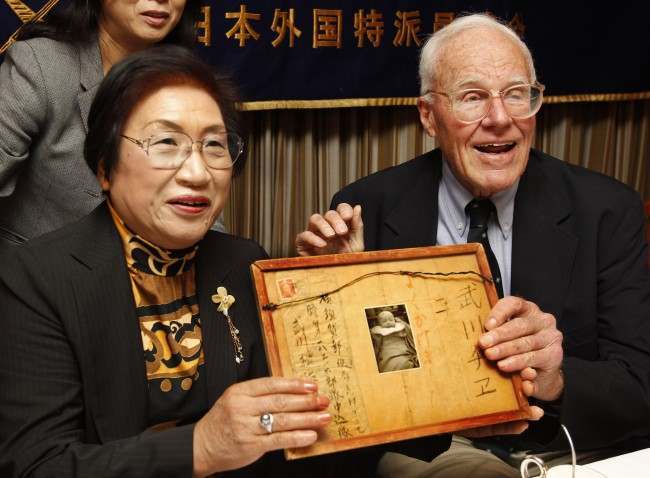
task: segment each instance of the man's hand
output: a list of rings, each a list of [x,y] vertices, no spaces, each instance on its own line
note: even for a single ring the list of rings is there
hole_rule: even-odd
[[[542,408],[535,406],[531,406],[530,408],[532,416],[527,420],[520,420],[474,428],[460,431],[459,434],[468,438],[478,438],[501,435],[515,435],[523,433],[529,426],[529,421],[537,421],[543,417],[544,412]]]
[[[564,387],[564,381],[561,369],[563,356],[562,343],[563,335],[556,327],[556,320],[553,315],[542,312],[536,304],[517,297],[502,298],[492,309],[484,325],[487,332],[480,337],[479,345],[484,351],[486,358],[496,362],[499,369],[504,372],[519,373],[523,379],[522,387],[525,395],[547,401],[559,399]]]
[[[484,351],[486,358],[497,362],[498,368],[504,372],[519,373],[522,378],[522,387],[524,394],[546,401],[551,401],[560,397],[564,387],[563,377],[561,367],[563,355],[562,344],[562,333],[556,329],[556,320],[551,314],[543,313],[536,304],[516,297],[506,297],[498,302],[491,311],[484,325],[487,331],[479,340],[479,345]],[[528,428],[528,421],[515,421],[466,430],[459,433],[469,438],[477,438],[498,435],[520,434]],[[529,421],[536,421],[543,417],[544,412],[542,408],[535,406],[530,406],[532,416]]]
[[[360,252],[364,250],[363,225],[360,205],[352,206],[346,203],[340,203],[335,210],[329,210],[324,215],[314,214],[310,217],[307,229],[296,236],[295,245],[297,253],[301,256],[305,256],[351,252]]]

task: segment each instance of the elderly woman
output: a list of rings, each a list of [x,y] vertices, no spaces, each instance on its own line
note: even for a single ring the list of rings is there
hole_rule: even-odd
[[[89,109],[100,82],[110,67],[127,55],[160,43],[180,44],[189,47],[195,43],[195,24],[199,7],[198,0],[70,0],[53,11],[44,22],[34,21],[25,25],[19,33],[17,42],[8,50],[0,69],[0,202],[0,250],[58,228],[89,213],[102,201],[101,191],[94,176],[83,162],[83,149]]]
[[[302,379],[258,378],[266,373],[249,273],[250,263],[267,255],[253,242],[208,230],[228,199],[232,174],[242,167],[242,139],[237,135],[236,116],[228,86],[184,48],[169,46],[136,54],[114,67],[100,87],[90,112],[85,152],[88,167],[96,173],[107,200],[82,220],[11,250],[0,262],[0,348],[4,362],[0,372],[0,476],[204,476],[249,465],[269,450],[310,445],[330,419],[327,398],[318,394],[316,383]]]

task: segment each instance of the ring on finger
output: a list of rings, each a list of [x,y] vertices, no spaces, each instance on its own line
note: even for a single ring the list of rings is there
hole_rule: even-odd
[[[261,414],[259,418],[259,422],[261,427],[269,434],[273,433],[273,427],[274,419],[273,415],[269,412],[264,412],[266,413]]]

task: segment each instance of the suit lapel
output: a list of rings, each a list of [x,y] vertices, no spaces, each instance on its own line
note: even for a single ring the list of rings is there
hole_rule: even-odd
[[[91,407],[100,439],[106,441],[134,435],[147,427],[147,387],[141,335],[135,309],[131,288],[120,241],[107,208],[103,204],[86,218],[84,228],[71,252],[72,256],[84,266],[74,282],[75,296],[79,320],[91,368],[83,372],[94,381],[92,386],[85,389],[90,395]]]
[[[442,161],[440,151],[436,149],[430,153],[425,171],[416,170],[417,175],[411,178],[411,184],[404,184],[404,192],[397,205],[390,213],[384,222],[382,234],[384,238],[381,245],[382,249],[426,246],[435,245],[438,219],[438,190],[442,172]]]
[[[520,182],[515,201],[513,228],[512,272],[512,294],[523,297],[536,303],[545,312],[553,313],[559,321],[572,273],[576,250],[578,246],[578,238],[571,233],[569,227],[573,220],[570,199],[563,184],[555,180],[541,168],[540,160],[535,152],[531,150],[531,156],[526,170]]]
[[[200,244],[197,259],[197,293],[200,310],[204,349],[206,362],[205,364],[209,407],[222,394],[229,385],[239,380],[239,371],[234,361],[234,349],[227,321],[223,314],[217,311],[217,305],[211,300],[218,286],[225,286],[230,294],[233,290],[228,280],[232,261],[228,260],[229,252],[224,241],[217,240],[219,236],[212,234],[211,239]]]
[[[77,100],[86,134],[88,130],[88,117],[91,105],[98,88],[103,78],[103,67],[101,61],[101,56],[99,50],[98,42],[95,40],[81,46],[79,50],[80,68],[80,91]]]

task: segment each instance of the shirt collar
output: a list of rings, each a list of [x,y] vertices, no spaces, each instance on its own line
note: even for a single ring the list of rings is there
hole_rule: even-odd
[[[454,175],[446,160],[443,161],[442,176],[440,187],[444,189],[449,200],[444,202],[441,207],[445,208],[446,213],[452,220],[460,236],[465,235],[469,226],[469,219],[465,211],[466,205],[475,198],[471,193],[464,188]],[[505,240],[509,238],[512,231],[512,226],[514,211],[514,201],[518,187],[519,178],[509,188],[494,194],[490,198],[495,206],[497,213],[497,224]]]

